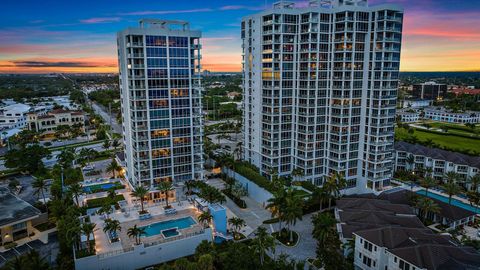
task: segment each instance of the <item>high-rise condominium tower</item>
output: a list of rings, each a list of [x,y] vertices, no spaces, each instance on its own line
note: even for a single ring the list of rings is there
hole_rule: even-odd
[[[200,76],[200,32],[191,30],[188,23],[183,21],[141,20],[140,27],[125,29],[117,34],[120,73],[121,103],[127,172],[127,178],[132,186],[141,185],[152,187],[162,181],[184,181],[202,177],[203,163],[202,124]]]
[[[263,174],[289,175],[294,169],[303,172],[302,179],[321,186],[324,177],[337,172],[347,178],[348,192],[364,192],[379,190],[388,185],[392,174],[394,127],[398,82],[403,13],[401,9],[393,5],[368,6],[367,0],[333,0],[329,1],[311,1],[309,6],[298,8],[292,3],[283,1],[275,4],[272,9],[244,18],[242,22],[244,93],[244,159],[257,166]]]

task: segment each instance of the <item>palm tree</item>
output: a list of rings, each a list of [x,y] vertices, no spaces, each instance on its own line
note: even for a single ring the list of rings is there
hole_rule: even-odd
[[[116,195],[116,191],[114,187],[113,187],[107,190],[107,197],[111,199],[112,201],[115,200]]]
[[[116,172],[118,172],[121,170],[121,166],[119,166],[115,159],[112,159],[111,163],[107,166],[106,170],[107,172],[111,172],[113,177],[114,179],[116,175]]]
[[[82,148],[79,153],[79,156],[81,160],[81,162],[86,161],[86,164],[90,163],[90,160],[94,158],[97,154],[97,151],[91,148],[84,147],[86,148]]]
[[[119,146],[120,147],[121,145],[118,139],[114,139],[111,144],[111,145],[114,149],[115,154],[116,153]]]
[[[237,217],[233,217],[229,219],[228,218],[228,223],[232,226],[234,233],[234,237],[236,240],[239,233],[239,230],[246,225],[245,221],[242,219]]]
[[[455,195],[459,194],[461,192],[461,188],[454,182],[450,182],[450,181],[443,185],[443,186],[445,189],[445,191],[448,195],[448,203],[451,204],[452,196]]]
[[[130,238],[135,238],[135,241],[136,245],[140,245],[140,239],[143,234],[145,234],[145,228],[141,227],[137,227],[136,223],[134,226],[134,227],[129,228],[127,231],[127,236]]]
[[[408,165],[409,165],[407,169],[408,170],[412,171],[414,170],[413,166],[415,163],[415,157],[413,155],[409,155],[405,160]]]
[[[204,226],[208,226],[208,225],[211,221],[213,217],[209,212],[204,212],[198,216],[198,220],[199,222],[204,224]]]
[[[428,189],[433,187],[436,186],[437,182],[435,179],[429,176],[426,176],[421,180],[420,185],[425,188],[425,193],[426,197],[428,193]]]
[[[108,150],[110,148],[111,144],[109,140],[108,139],[104,141],[103,145],[102,145],[105,150]]]
[[[320,246],[322,246],[326,245],[327,240],[331,238],[329,237],[336,232],[334,227],[337,222],[332,216],[330,213],[326,212],[323,213],[320,213],[313,216],[312,218],[312,222],[314,226],[314,228],[312,234],[317,240],[318,241]]]
[[[296,168],[292,170],[291,175],[295,180],[299,180],[297,178],[305,176],[304,175],[304,170],[302,168],[296,167]]]
[[[73,162],[76,159],[75,148],[73,147],[69,148],[63,148],[63,150],[58,154],[56,156],[57,159],[59,164],[64,168],[71,167]]]
[[[254,247],[255,253],[258,253],[260,257],[260,261],[261,265],[263,265],[266,252],[266,251],[270,250],[273,254],[274,253],[275,247],[275,242],[274,238],[270,235],[268,233],[266,228],[264,227],[259,227],[252,242],[252,246]]]
[[[111,219],[107,219],[106,218],[105,223],[103,230],[106,234],[107,232],[112,233],[116,233],[117,231],[121,231],[121,229],[122,229],[119,221],[117,220]]]
[[[312,197],[317,200],[318,200],[319,206],[319,211],[322,211],[322,206],[324,201],[328,199],[330,196],[326,191],[324,187],[323,186],[321,187],[317,187],[314,191],[312,195]]]
[[[139,199],[140,199],[141,205],[141,211],[142,213],[145,212],[144,209],[144,202],[145,198],[147,195],[149,191],[143,186],[139,185],[138,187],[137,185],[131,194],[131,196],[135,197]]]
[[[422,215],[422,219],[425,223],[428,213],[438,213],[440,212],[440,208],[434,201],[429,198],[425,197],[420,197],[415,205],[421,210]]]
[[[95,230],[96,224],[94,223],[83,223],[81,227],[82,232],[86,235],[87,241],[87,247],[89,252],[92,252],[92,247],[90,241],[90,236]]]
[[[187,196],[191,195],[192,191],[192,190],[195,186],[196,184],[194,180],[188,180],[187,182],[186,180],[184,187],[182,188],[186,189],[186,194]]]
[[[286,223],[289,229],[290,233],[290,241],[293,242],[293,231],[291,226],[296,224],[297,220],[302,220],[303,212],[303,206],[304,202],[302,197],[299,196],[291,186],[286,192],[285,201],[285,206],[283,215],[283,219]]]
[[[45,196],[45,193],[48,189],[45,179],[41,177],[37,177],[32,183],[32,187],[35,189],[34,194],[38,195],[37,196],[41,195],[43,200],[43,202],[46,208],[48,214],[48,208]]]
[[[83,191],[83,189],[81,185],[77,182],[78,183],[74,183],[69,186],[68,191],[74,196],[77,206],[81,206],[79,204],[79,196]]]
[[[471,206],[475,207],[475,213],[479,214],[478,207],[479,203],[480,205],[480,193],[478,191],[474,190],[475,191],[471,191],[467,192],[467,196]]]
[[[267,210],[268,208],[271,212],[272,218],[278,218],[279,222],[279,230],[280,232],[282,228],[283,212],[285,207],[286,201],[286,194],[285,189],[278,189],[277,191],[273,193],[273,197],[269,199],[268,199],[266,207]]]
[[[456,183],[459,178],[459,174],[453,171],[449,171],[451,172],[447,172],[444,176],[444,181],[448,183],[449,182],[451,182]]]
[[[480,174],[477,173],[477,174],[471,177],[469,177],[469,182],[471,186],[470,185],[470,190],[477,192],[478,192],[478,188],[480,184]]]
[[[169,193],[172,189],[173,187],[172,182],[168,181],[163,181],[159,183],[157,189],[164,193],[165,195],[166,206],[168,209],[169,205]]]
[[[98,211],[99,214],[105,214],[107,219],[109,218],[109,215],[112,211],[112,201],[107,200],[101,207]]]
[[[340,195],[340,190],[346,186],[345,178],[340,174],[336,172],[334,173],[328,177],[323,186],[323,187],[329,196],[329,200],[328,209],[332,208],[331,207],[332,200],[336,198]]]

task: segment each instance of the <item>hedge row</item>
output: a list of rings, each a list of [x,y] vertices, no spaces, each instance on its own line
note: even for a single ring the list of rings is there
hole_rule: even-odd
[[[243,209],[247,208],[247,206],[246,202],[242,199],[235,196],[229,192],[230,191],[226,189],[221,191],[228,197],[239,207]]]
[[[274,192],[274,188],[271,182],[266,178],[259,173],[257,168],[250,164],[245,162],[236,162],[234,168],[235,172],[243,176],[249,180],[253,182],[259,186],[272,193]]]
[[[98,198],[92,199],[87,201],[87,208],[95,208],[102,207],[105,203],[109,202],[110,198],[108,197],[101,197],[103,198]],[[114,201],[113,199],[114,204],[120,201],[125,200],[124,196],[121,194],[115,196]]]

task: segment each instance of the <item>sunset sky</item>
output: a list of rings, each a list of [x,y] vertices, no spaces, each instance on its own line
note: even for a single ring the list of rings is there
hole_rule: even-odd
[[[47,0],[41,1],[23,0],[21,1],[3,1],[0,19],[0,73],[94,72],[117,72],[116,46],[115,35],[117,31],[130,26],[136,26],[140,18],[150,18],[187,20],[191,22],[192,28],[201,30],[203,34],[203,67],[211,71],[241,71],[240,22],[242,17],[271,6],[273,1],[231,0],[190,1],[182,0],[85,0],[81,1],[67,0]],[[389,2],[401,4],[405,10],[404,30],[401,65],[401,71],[480,71],[480,0],[370,0],[370,5]],[[304,6],[307,1],[296,1]]]

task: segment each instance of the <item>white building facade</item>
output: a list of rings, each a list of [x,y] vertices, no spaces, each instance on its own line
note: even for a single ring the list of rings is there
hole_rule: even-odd
[[[181,21],[141,20],[139,27],[125,29],[117,34],[120,74],[121,103],[125,149],[125,156],[127,168],[126,176],[132,186],[142,185],[153,188],[157,184],[163,181],[179,182],[203,178],[203,129],[202,124],[200,72],[200,31],[189,30],[189,23]]]
[[[410,109],[406,110],[401,110],[397,111],[397,118],[400,119],[401,122],[406,123],[411,123],[418,122],[420,119],[420,114],[418,111]]]
[[[30,111],[31,107],[27,105],[19,103],[10,104],[0,108],[0,128],[4,129],[17,128],[24,128],[26,124],[27,120],[27,113]]]
[[[394,5],[381,5],[369,7],[366,0],[311,1],[309,7],[297,8],[291,2],[278,2],[272,9],[244,18],[242,22],[244,94],[243,127],[244,159],[258,167],[263,175],[288,175],[297,167],[303,171],[303,179],[321,185],[325,177],[335,172],[343,174],[348,182],[349,192],[367,192],[373,190],[380,190],[389,185],[393,163],[393,146],[403,15],[402,9]]]
[[[456,172],[462,179],[466,180],[480,173],[480,157],[467,155],[435,148],[430,148],[420,145],[412,144],[404,142],[397,142],[395,145],[395,171],[400,170],[417,170],[421,168],[425,169],[430,168],[431,170],[431,176],[437,180],[444,180],[445,174],[449,172]],[[411,155],[413,158],[413,163],[409,163],[408,159]]]
[[[441,108],[424,108],[424,119],[430,119],[436,121],[452,123],[480,123],[480,113],[476,112],[455,112]]]

